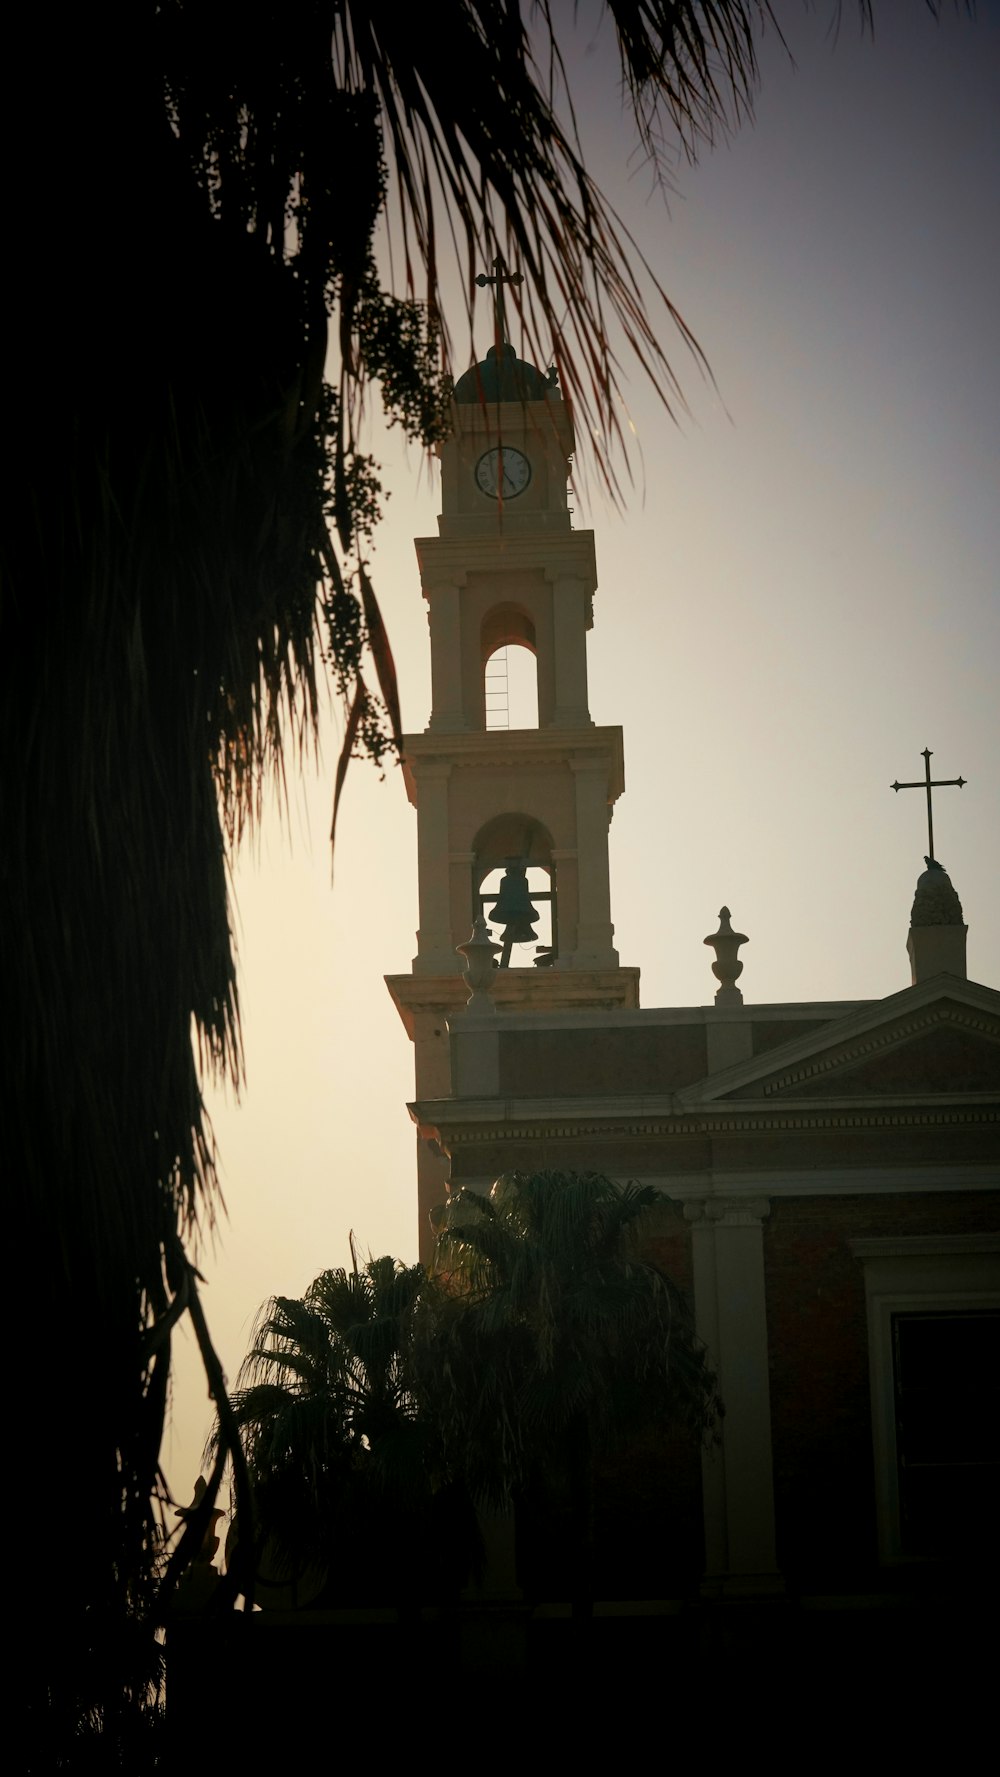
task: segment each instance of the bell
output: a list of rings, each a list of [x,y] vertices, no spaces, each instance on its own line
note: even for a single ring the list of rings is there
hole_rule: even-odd
[[[537,910],[532,906],[526,878],[526,865],[517,859],[508,859],[497,899],[488,913],[490,923],[504,926],[503,939],[505,949],[514,944],[535,942],[538,938],[532,924],[540,918]]]

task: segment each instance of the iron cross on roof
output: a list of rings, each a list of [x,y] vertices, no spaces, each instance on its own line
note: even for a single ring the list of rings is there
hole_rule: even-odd
[[[493,262],[494,275],[479,273],[474,281],[479,288],[494,286],[496,343],[499,348],[508,342],[505,308],[503,289],[504,285],[518,286],[523,283],[523,273],[508,273],[502,254],[498,253]]]
[[[895,782],[890,786],[895,792],[908,788],[925,788],[927,801],[928,835],[928,863],[934,861],[933,820],[932,811],[932,789],[936,787],[962,786],[968,781],[961,777],[951,780],[932,780],[930,773],[930,762],[933,752],[929,749],[924,749],[922,755],[925,761],[925,779],[906,783]]]

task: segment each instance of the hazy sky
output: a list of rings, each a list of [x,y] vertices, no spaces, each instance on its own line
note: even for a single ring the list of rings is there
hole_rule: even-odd
[[[927,745],[936,775],[969,781],[935,796],[935,847],[965,905],[970,977],[1000,986],[1000,771],[998,757],[1000,298],[1000,7],[984,4],[975,23],[951,11],[936,25],[917,0],[876,0],[876,39],[861,38],[849,4],[835,42],[828,28],[832,4],[776,6],[795,64],[771,34],[764,44],[756,124],[677,174],[668,213],[642,167],[616,90],[614,48],[595,11],[556,0],[593,168],[710,359],[716,388],[677,350],[690,416],[673,426],[638,379],[629,390],[642,471],[624,514],[602,502],[594,475],[576,477],[576,524],[595,529],[599,577],[590,647],[591,712],[597,722],[625,725],[626,788],[611,828],[612,910],[621,962],[641,966],[643,1006],[709,1004],[716,985],[703,941],[724,901],[748,938],[741,984],[747,1002],[879,997],[909,985],[905,943],[910,903],[927,842],[923,796],[888,786],[921,775]],[[410,968],[417,920],[416,821],[400,777],[353,765],[342,804],[334,888],[327,841],[339,718],[331,718],[320,769],[294,790],[289,819],[270,818],[234,873],[248,1080],[241,1105],[212,1094],[227,1213],[200,1246],[207,1315],[231,1381],[260,1303],[272,1293],[299,1294],[321,1268],[348,1262],[348,1230],[371,1251],[417,1256],[412,1051],[381,977]],[[371,560],[399,671],[405,728],[421,730],[429,717],[429,645],[412,538],[436,531],[438,471],[391,434],[375,441],[391,497]],[[192,1341],[180,1341],[165,1467],[176,1497],[189,1494],[212,1418]],[[480,353],[492,337],[485,303],[479,322]]]

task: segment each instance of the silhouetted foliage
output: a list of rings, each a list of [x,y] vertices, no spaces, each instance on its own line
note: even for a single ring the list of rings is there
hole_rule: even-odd
[[[722,1407],[686,1302],[650,1252],[663,1197],[654,1187],[616,1184],[602,1175],[541,1172],[502,1176],[486,1197],[463,1187],[447,1201],[436,1245],[435,1268],[447,1281],[446,1304],[432,1359],[450,1398],[439,1409],[474,1493],[501,1506],[519,1502],[530,1510],[565,1513],[571,1523],[573,1603],[583,1611],[592,1603],[595,1468],[598,1460],[641,1432],[700,1439],[713,1434]]]
[[[321,1571],[323,1601],[412,1604],[456,1595],[482,1556],[473,1507],[570,1514],[573,1529],[572,1582],[580,1599],[590,1598],[595,1462],[640,1434],[661,1433],[695,1442],[712,1434],[720,1409],[712,1376],[681,1293],[648,1253],[663,1199],[658,1191],[591,1175],[541,1173],[500,1178],[486,1197],[460,1189],[444,1209],[432,1272],[384,1258],[320,1274],[303,1299],[274,1298],[263,1311],[232,1402],[253,1486],[258,1542],[266,1570],[294,1578]]]
[[[232,1401],[253,1486],[256,1545],[266,1571],[290,1581],[309,1574],[322,1602],[407,1605],[454,1595],[478,1563],[479,1538],[470,1494],[458,1476],[445,1465],[439,1418],[418,1383],[416,1352],[425,1324],[428,1283],[423,1269],[384,1257],[320,1274],[302,1299],[273,1298],[262,1313]]]

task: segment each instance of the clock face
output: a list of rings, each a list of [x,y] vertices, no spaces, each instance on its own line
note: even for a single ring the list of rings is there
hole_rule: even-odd
[[[508,500],[516,497],[526,489],[531,479],[531,466],[528,458],[516,448],[508,446],[489,450],[478,461],[475,471],[476,484],[487,495]]]

